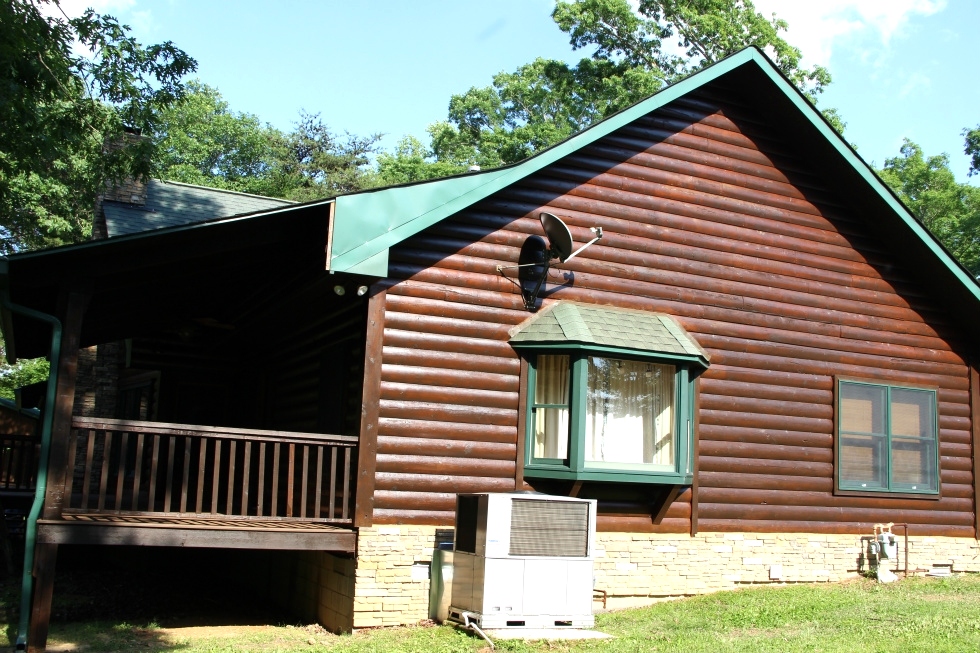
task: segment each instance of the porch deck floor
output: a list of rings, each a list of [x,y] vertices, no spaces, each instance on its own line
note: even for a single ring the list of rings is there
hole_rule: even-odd
[[[38,541],[44,543],[168,546],[292,550],[315,550],[354,553],[357,536],[354,529],[317,521],[285,520],[198,515],[162,516],[114,514],[66,513],[59,519],[38,519]]]

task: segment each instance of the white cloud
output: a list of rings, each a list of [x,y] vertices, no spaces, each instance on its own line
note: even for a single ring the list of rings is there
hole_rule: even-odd
[[[768,17],[773,13],[790,24],[786,39],[803,52],[807,63],[828,66],[835,47],[860,41],[870,50],[887,48],[894,37],[901,36],[910,19],[915,16],[927,16],[945,9],[946,0],[827,0],[802,2],[798,0],[756,0],[754,4],[759,12]]]

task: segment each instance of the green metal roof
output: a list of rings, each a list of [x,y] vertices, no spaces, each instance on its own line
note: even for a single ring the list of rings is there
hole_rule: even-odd
[[[872,170],[827,122],[816,108],[793,86],[760,50],[750,47],[692,75],[625,110],[518,164],[485,172],[337,197],[329,269],[380,277],[388,277],[388,249],[425,229],[661,107],[743,66],[756,66],[839,155],[846,168],[858,174],[873,191],[963,285],[973,299],[980,301],[980,287],[972,277],[914,217]]]
[[[709,356],[687,332],[669,316],[643,311],[560,301],[546,307],[511,330],[510,342],[514,347],[545,345],[590,345],[649,353],[657,353],[697,359],[703,366],[708,367]]]

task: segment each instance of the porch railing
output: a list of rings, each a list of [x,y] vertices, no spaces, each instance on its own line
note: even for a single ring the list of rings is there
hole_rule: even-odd
[[[36,478],[40,445],[40,440],[36,437],[21,435],[1,435],[0,440],[0,493],[32,493],[36,486]]]
[[[152,516],[201,516],[351,523],[351,465],[357,437],[78,417],[73,419],[63,513],[147,515]]]

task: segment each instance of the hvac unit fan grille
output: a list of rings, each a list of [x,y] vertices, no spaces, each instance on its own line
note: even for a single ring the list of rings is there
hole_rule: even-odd
[[[510,546],[509,555],[516,556],[583,557],[588,556],[589,514],[589,504],[581,502],[514,499],[512,503]]]

